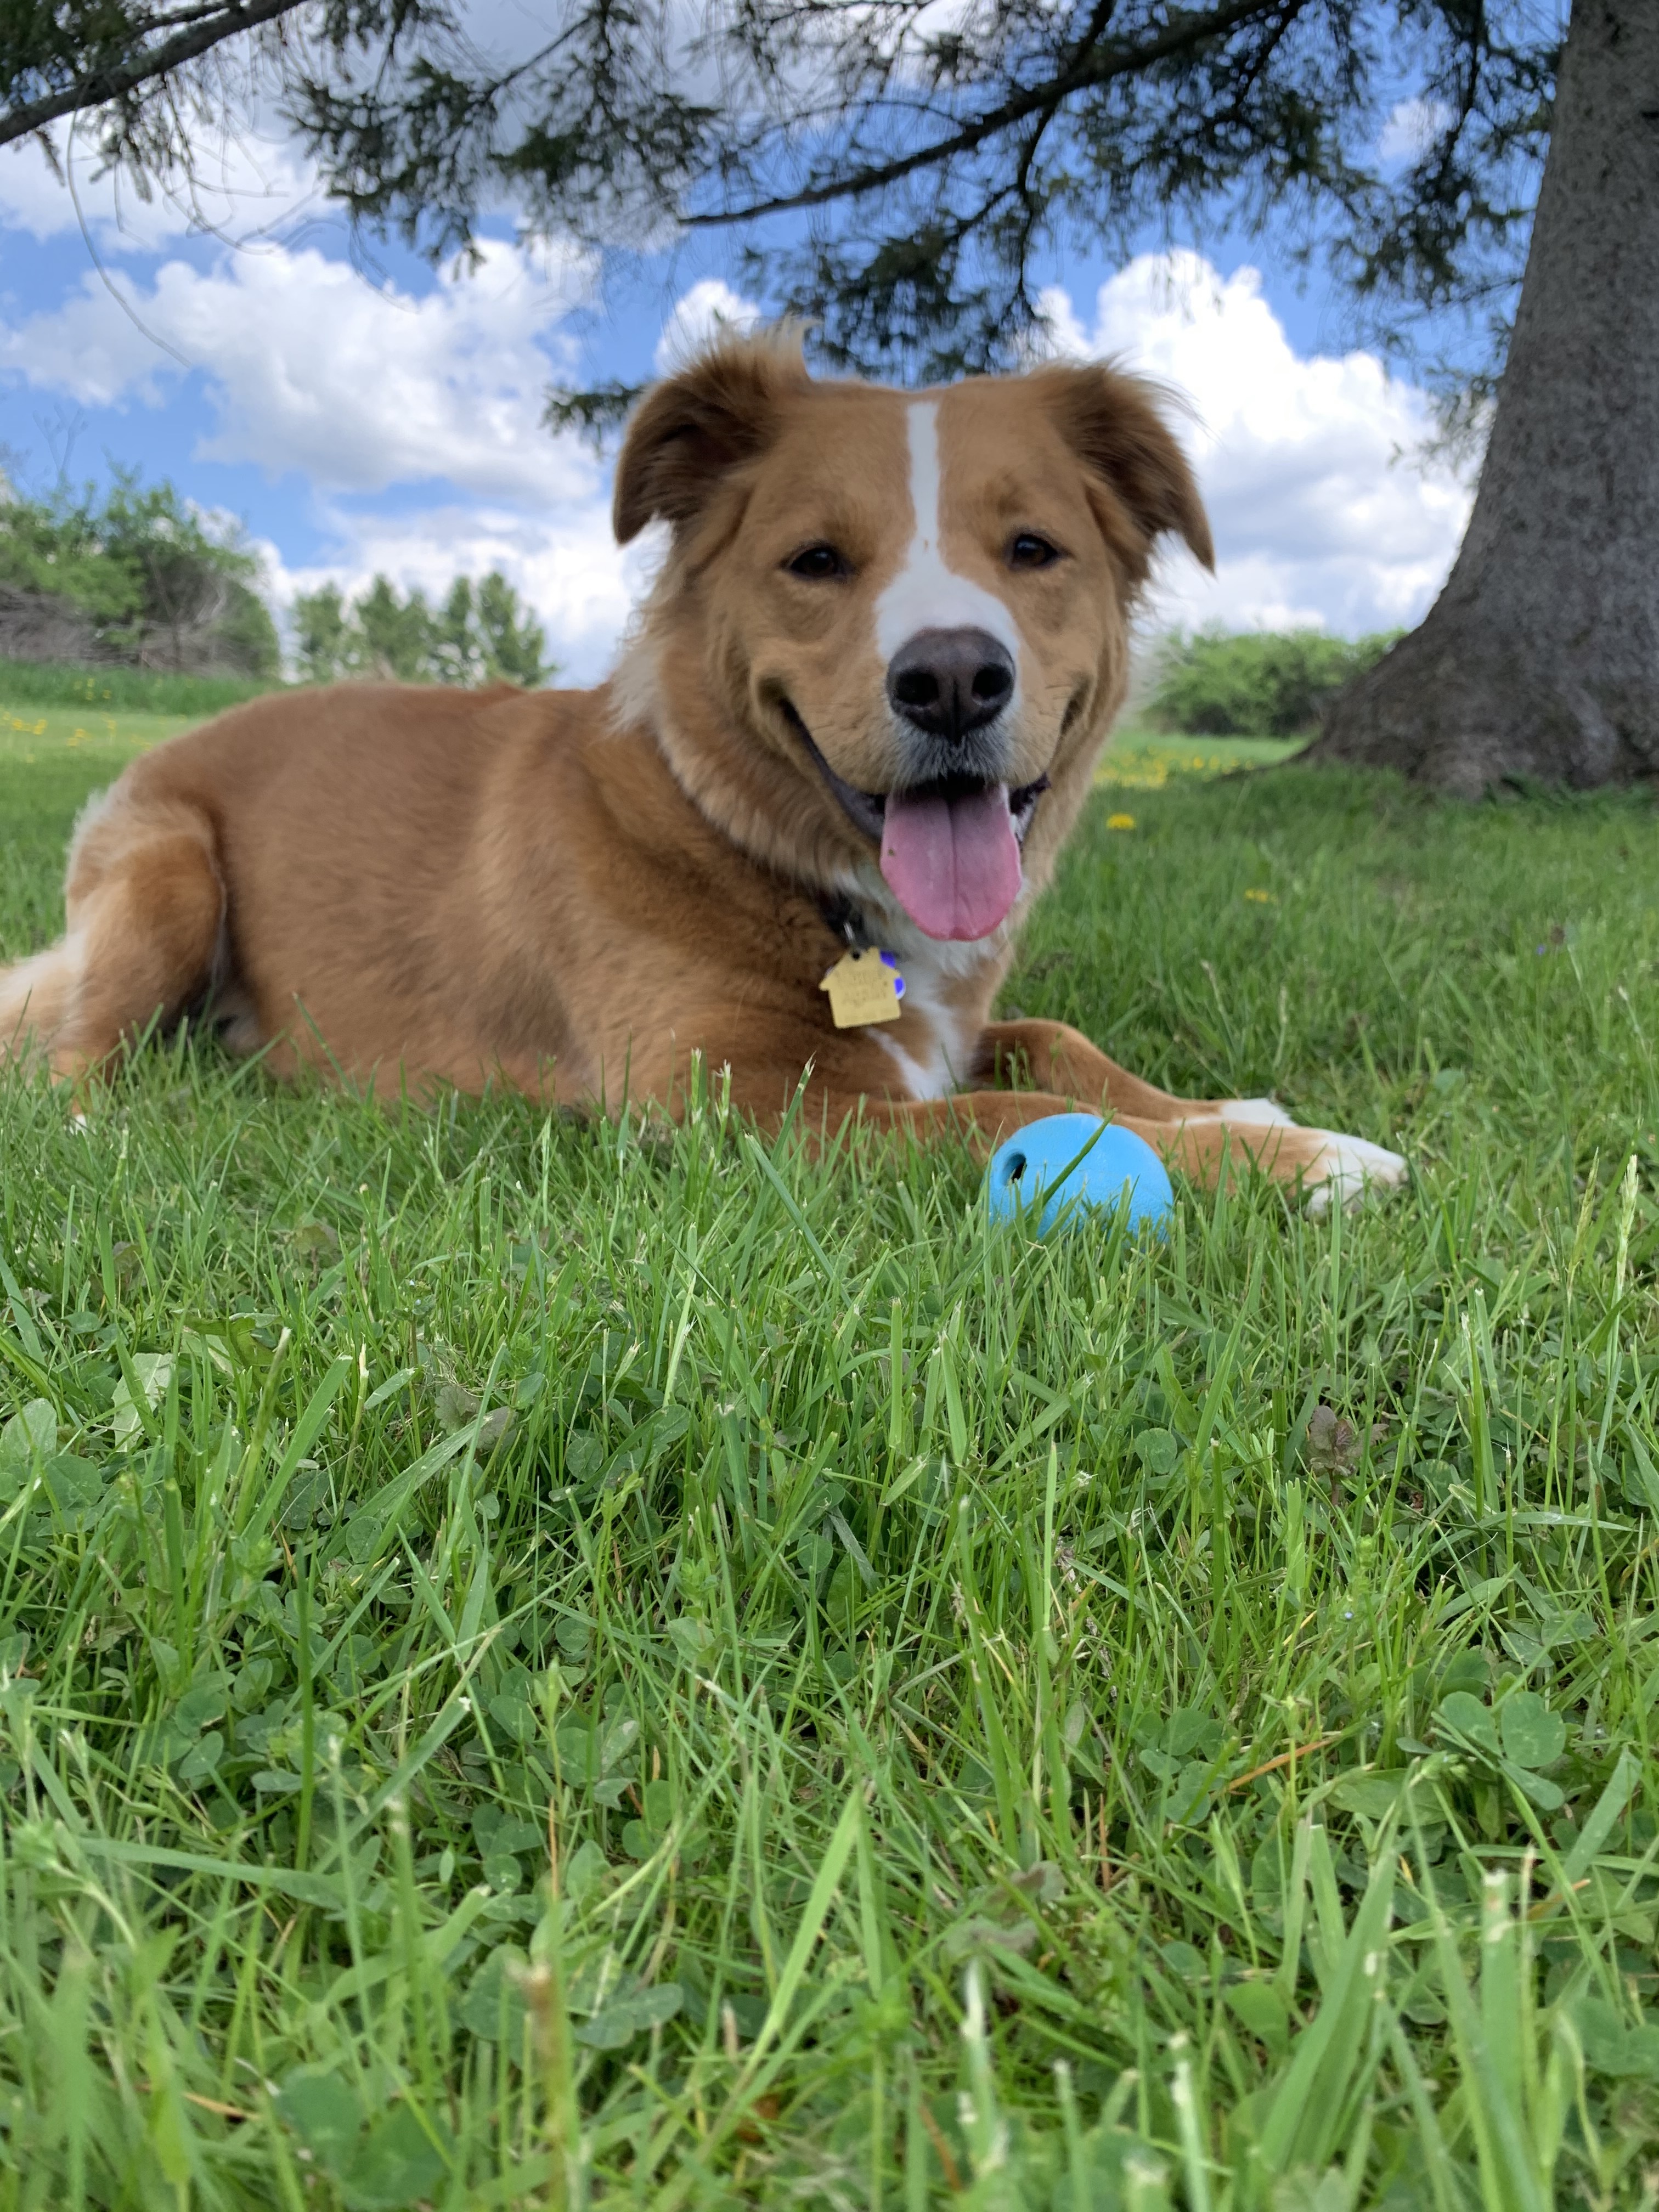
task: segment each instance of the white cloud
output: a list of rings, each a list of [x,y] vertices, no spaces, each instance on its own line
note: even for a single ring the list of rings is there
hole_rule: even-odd
[[[78,227],[74,202],[61,176],[56,173],[40,146],[32,140],[11,144],[0,152],[0,228],[25,232],[40,241]]]
[[[1064,293],[1047,300],[1054,344],[1073,356],[1115,356],[1189,398],[1194,416],[1177,425],[1193,456],[1216,538],[1218,572],[1210,580],[1184,555],[1168,562],[1154,613],[1161,621],[1271,627],[1315,624],[1348,633],[1412,623],[1421,616],[1448,571],[1466,523],[1470,495],[1455,480],[1427,473],[1408,459],[1431,426],[1423,394],[1389,378],[1380,361],[1366,353],[1299,359],[1249,268],[1224,279],[1196,254],[1140,257],[1099,289],[1092,330],[1085,330]]]
[[[1419,160],[1431,149],[1455,119],[1454,111],[1443,101],[1415,98],[1399,101],[1390,112],[1378,137],[1376,155],[1383,164],[1406,166]]]
[[[310,248],[238,252],[205,274],[177,259],[163,263],[149,285],[130,285],[131,315],[92,271],[64,304],[0,335],[0,358],[37,386],[66,392],[86,406],[161,398],[176,362],[204,371],[216,422],[198,443],[202,459],[254,463],[273,476],[296,470],[321,489],[368,492],[441,478],[485,499],[543,500],[591,492],[596,468],[572,441],[550,439],[540,419],[554,363],[546,345],[586,288],[586,270],[571,256],[545,275],[518,247],[486,240],[475,273],[450,272],[423,297],[369,283],[349,264]]]
[[[705,279],[692,285],[676,304],[666,321],[654,352],[653,365],[659,375],[668,375],[684,365],[722,327],[742,332],[754,329],[763,319],[763,310],[718,279]]]
[[[42,241],[86,227],[104,254],[155,252],[188,234],[213,234],[240,244],[289,227],[321,201],[319,177],[290,138],[271,137],[250,128],[212,142],[204,137],[193,149],[198,174],[189,183],[140,191],[128,174],[100,167],[97,155],[62,131],[54,135],[55,162],[33,139],[0,149],[0,228],[25,232]]]

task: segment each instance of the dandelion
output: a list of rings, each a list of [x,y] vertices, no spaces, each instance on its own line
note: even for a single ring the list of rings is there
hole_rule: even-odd
[[[1135,827],[1135,820],[1132,815],[1117,811],[1108,817],[1107,825],[1108,830],[1130,830]]]
[[[1246,890],[1243,895],[1247,902],[1263,904],[1276,903],[1275,896],[1267,890],[1253,888]]]

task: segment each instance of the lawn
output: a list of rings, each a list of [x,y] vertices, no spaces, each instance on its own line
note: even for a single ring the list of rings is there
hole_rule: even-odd
[[[377,2208],[641,2204],[1298,2212],[1652,2205],[1659,2124],[1659,1795],[1652,1739],[1659,1688],[1658,904],[1650,799],[1516,799],[1470,811],[1334,773],[1215,775],[1227,749],[1181,739],[1163,774],[1101,791],[1007,994],[1181,1089],[1256,1092],[1407,1152],[1414,1183],[1387,1207],[1315,1223],[1254,1181],[1218,1197],[1182,1188],[1167,1243],[1102,1230],[1045,1247],[989,1231],[964,1158],[860,1152],[818,1166],[756,1142],[709,1101],[676,1133],[575,1124],[506,1099],[419,1112],[278,1089],[203,1047],[143,1055],[80,1131],[44,1086],[0,1081],[0,2205]],[[0,715],[0,950],[15,956],[54,926],[62,841],[77,800],[148,728]]]
[[[1277,764],[1295,755],[1307,739],[1247,738],[1211,738],[1155,732],[1133,726],[1117,730],[1097,774],[1097,781],[1103,786],[1135,789],[1160,789],[1174,776],[1209,778],[1243,767]]]

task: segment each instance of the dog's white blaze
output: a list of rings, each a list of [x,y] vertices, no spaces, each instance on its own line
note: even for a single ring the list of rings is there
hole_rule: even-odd
[[[875,608],[877,643],[884,665],[919,630],[970,627],[985,630],[1006,647],[1018,665],[1020,638],[1011,609],[997,595],[949,568],[942,545],[941,474],[937,402],[914,402],[907,409],[913,533],[902,568],[878,596]]]

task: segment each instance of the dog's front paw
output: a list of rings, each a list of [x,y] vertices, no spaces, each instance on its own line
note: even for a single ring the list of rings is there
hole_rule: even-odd
[[[1316,1132],[1323,1139],[1323,1147],[1304,1179],[1309,1188],[1308,1212],[1316,1218],[1326,1215],[1334,1201],[1347,1208],[1401,1187],[1409,1171],[1407,1161],[1401,1156],[1364,1139],[1328,1132]]]

